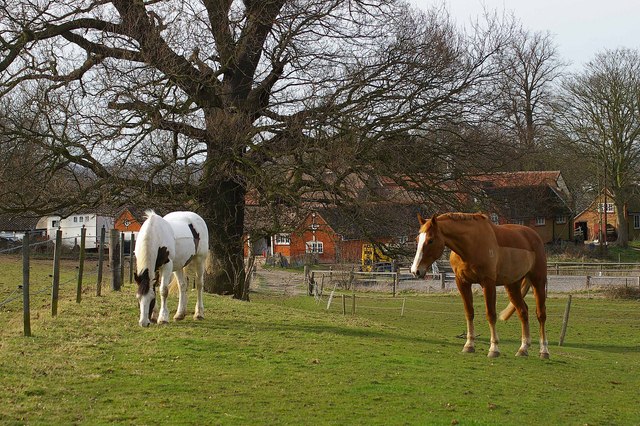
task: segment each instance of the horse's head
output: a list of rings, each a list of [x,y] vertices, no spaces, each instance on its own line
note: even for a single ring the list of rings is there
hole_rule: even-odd
[[[145,269],[139,276],[138,273],[134,273],[134,277],[138,287],[136,296],[140,307],[140,316],[139,325],[144,327],[149,326],[155,303],[155,294],[154,287],[151,283],[148,269]]]
[[[423,219],[419,213],[418,218],[420,224],[420,228],[417,240],[417,248],[415,257],[411,268],[411,272],[416,278],[424,277],[428,268],[441,256],[445,248],[444,239],[438,227],[436,215],[433,215],[431,219],[427,220]]]

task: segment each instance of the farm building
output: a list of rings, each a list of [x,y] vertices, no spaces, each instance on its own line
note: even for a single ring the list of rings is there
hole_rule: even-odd
[[[417,212],[429,217],[434,211],[445,213],[434,206],[430,208],[418,204],[406,189],[390,180],[379,180],[376,185],[362,183],[362,191],[374,191],[391,202],[362,202],[357,210],[334,207],[318,207],[298,218],[287,217],[283,214],[279,223],[289,223],[270,236],[252,242],[254,255],[263,256],[279,255],[290,261],[301,262],[305,259],[325,263],[361,263],[363,244],[376,243],[394,246],[412,244],[417,228]],[[541,171],[537,172],[505,172],[474,176],[475,186],[466,193],[450,191],[459,201],[461,211],[472,212],[485,212],[495,224],[515,223],[529,226],[537,231],[545,243],[573,240],[573,218],[570,193],[559,171]],[[257,222],[253,214],[248,214],[249,228]]]
[[[46,228],[38,217],[33,217],[10,214],[0,215],[0,238],[12,241],[20,241],[28,230],[31,234],[32,238],[41,239],[46,238]]]
[[[595,197],[588,207],[578,213],[574,219],[576,234],[586,241],[603,240],[603,233],[606,223],[607,235],[607,240],[612,242],[616,240],[620,225],[618,221],[617,208],[614,204],[612,194],[607,190],[606,195],[604,191]],[[640,238],[640,200],[635,196],[625,207],[625,216],[627,219],[628,234],[630,240],[636,240]]]
[[[86,227],[86,245],[87,249],[94,249],[98,248],[100,239],[101,227],[105,228],[106,239],[108,242],[108,233],[114,226],[114,214],[106,210],[87,210],[65,215],[60,214],[47,216],[41,219],[45,222],[47,236],[51,239],[55,238],[57,228],[62,230],[63,245],[68,246],[74,246],[79,244],[82,228]]]
[[[571,197],[560,171],[534,171],[532,172],[508,172],[487,174],[478,176],[476,180],[479,192],[472,202],[482,211],[487,212],[493,222],[497,224],[515,223],[528,226],[536,230],[546,244],[560,240],[568,241],[573,240],[573,217]]]
[[[376,243],[397,249],[404,247],[414,248],[406,242],[414,240],[409,237],[415,234],[418,227],[417,214],[421,209],[417,206],[411,206],[392,204],[376,204],[362,210],[357,210],[335,207],[325,207],[316,209],[306,214],[287,232],[278,233],[266,239],[254,243],[254,253],[258,255],[270,255],[281,256],[294,263],[310,262],[325,263],[361,263],[363,244]]]
[[[125,233],[125,238],[129,239],[131,233],[136,234],[138,233],[145,219],[143,210],[129,206],[123,208],[120,212],[115,215],[114,228],[121,232]]]

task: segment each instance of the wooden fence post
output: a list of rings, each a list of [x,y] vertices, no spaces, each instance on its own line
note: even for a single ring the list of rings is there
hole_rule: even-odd
[[[78,276],[76,296],[76,302],[81,304],[82,290],[82,285],[84,265],[85,258],[86,232],[86,227],[83,225],[81,229],[81,236],[79,257]]]
[[[352,315],[355,315],[356,313],[356,297],[355,292],[352,296]]]
[[[52,294],[51,308],[52,316],[57,316],[58,302],[59,285],[60,277],[60,261],[62,245],[62,230],[58,229],[56,232],[56,239],[54,251],[53,273]]]
[[[396,271],[393,276],[393,286],[392,290],[393,296],[394,298],[396,295],[397,286],[398,280],[398,274]]]
[[[589,290],[590,288],[590,284],[591,276],[587,275],[586,278],[586,289]]]
[[[120,244],[119,233],[117,229],[111,229],[110,235],[109,256],[109,262],[111,269],[111,285],[112,291],[119,291],[121,287],[121,281],[122,277],[120,273]]]
[[[406,299],[406,297],[404,298],[403,299],[401,311],[401,317],[405,316],[404,315]]]
[[[131,233],[130,246],[130,255],[129,284],[133,283],[133,276],[135,264],[134,254],[135,244],[135,236],[133,232]]]
[[[103,273],[104,258],[105,236],[105,226],[103,225],[101,229],[99,247],[98,254],[99,252],[98,261],[97,281],[96,292],[96,296],[101,296],[102,279]]]
[[[311,272],[311,273],[308,279],[308,295],[310,296],[314,295],[314,284],[315,286],[314,272]]]
[[[30,293],[29,286],[30,274],[29,270],[30,262],[30,234],[28,230],[23,237],[23,246],[22,250],[23,264],[23,315],[23,321],[24,337],[31,337],[30,316]]]
[[[445,288],[445,273],[443,272],[441,272],[440,277],[441,285],[441,289],[444,290]]]
[[[343,315],[346,315],[346,299],[345,294],[342,294],[342,307]]]
[[[564,342],[567,327],[572,298],[571,294],[569,294],[567,303],[563,317],[563,321],[559,342],[559,346],[562,346]]]
[[[123,231],[121,234],[120,232],[120,238],[119,251],[118,255],[120,259],[120,284],[122,285],[124,284],[124,280],[125,260],[124,248],[125,236]]]

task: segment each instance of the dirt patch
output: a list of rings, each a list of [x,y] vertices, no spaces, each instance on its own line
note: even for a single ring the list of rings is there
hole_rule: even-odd
[[[286,295],[293,295],[306,294],[307,290],[304,284],[304,273],[300,272],[275,268],[266,268],[259,264],[252,278],[251,287],[252,291]]]

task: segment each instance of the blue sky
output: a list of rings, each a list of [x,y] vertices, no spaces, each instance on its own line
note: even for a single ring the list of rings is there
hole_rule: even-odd
[[[580,71],[583,65],[594,57],[596,53],[609,49],[624,47],[636,49],[640,48],[640,0],[526,0],[407,0],[418,7],[424,9],[434,6],[445,6],[454,20],[461,25],[467,24],[471,18],[482,14],[483,5],[489,10],[512,13],[521,21],[524,27],[532,31],[549,31],[553,36],[562,59],[572,63],[569,69],[573,71]]]

